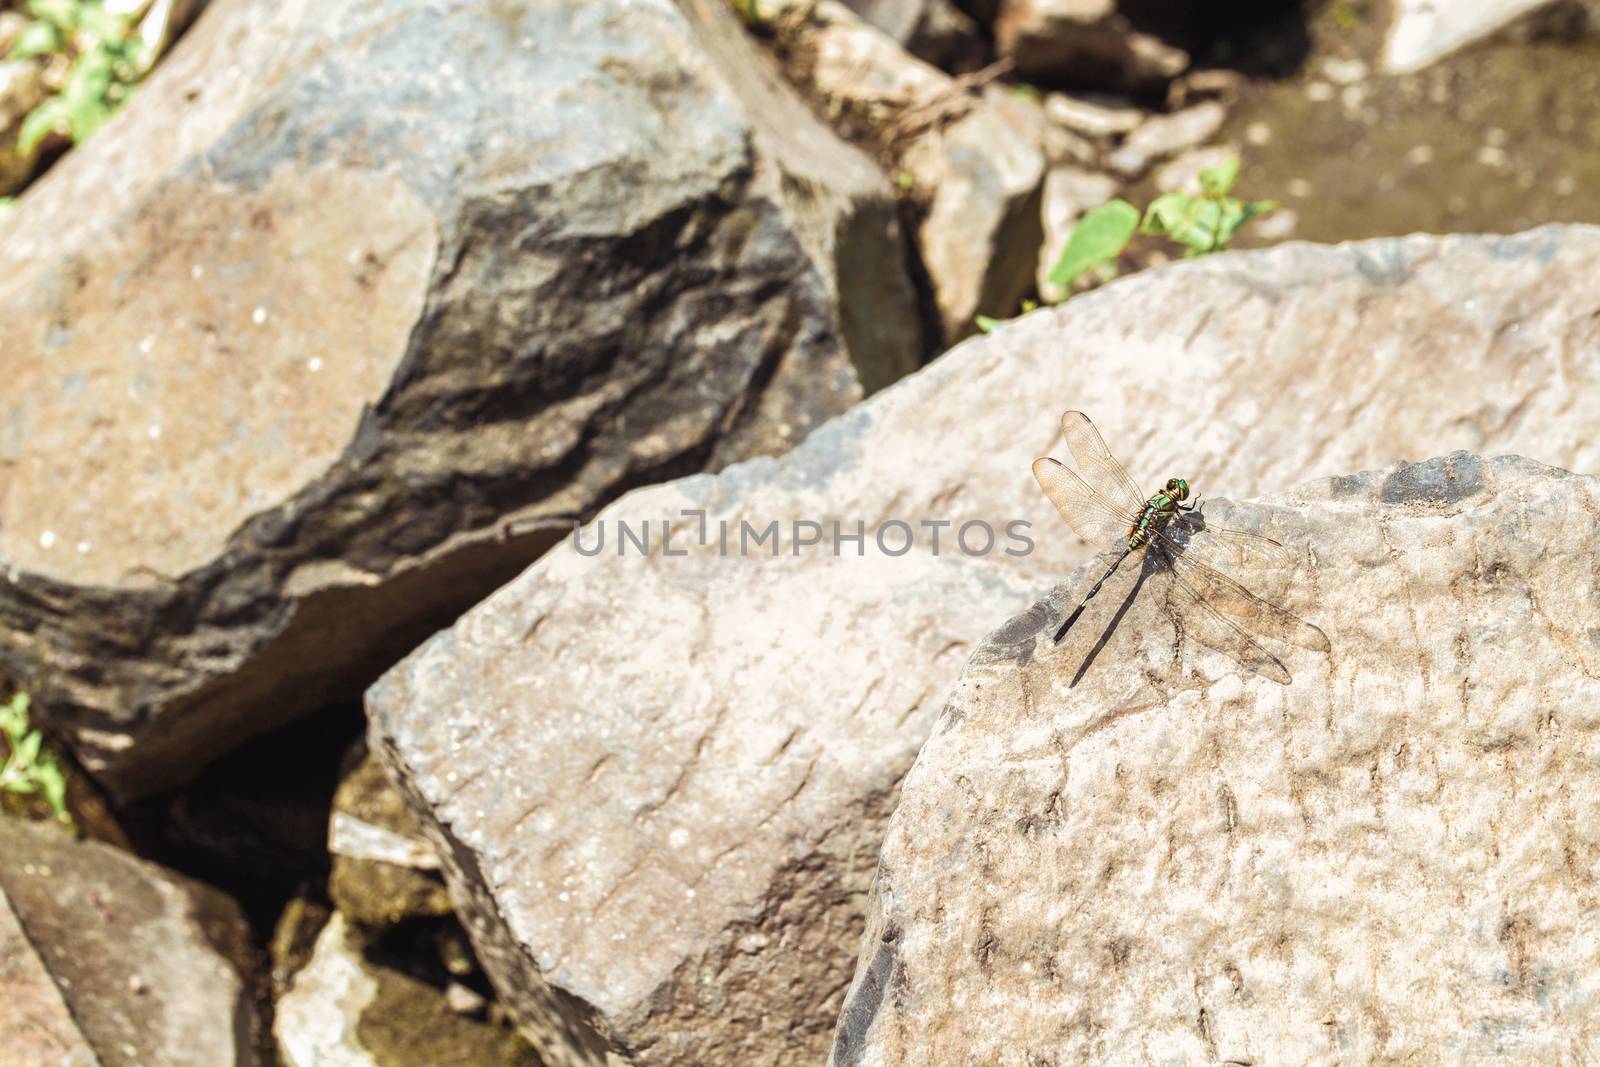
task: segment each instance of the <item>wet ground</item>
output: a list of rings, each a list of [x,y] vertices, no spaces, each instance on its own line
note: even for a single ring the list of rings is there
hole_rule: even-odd
[[[1297,217],[1290,237],[1325,242],[1418,232],[1513,232],[1551,221],[1600,223],[1600,39],[1515,41],[1479,45],[1412,75],[1377,74],[1377,27],[1335,5],[1312,22],[1312,52],[1291,77],[1281,80],[1258,78],[1246,83],[1222,136],[1240,147],[1243,164],[1237,192],[1246,198],[1273,198]],[[1247,229],[1235,246],[1259,246],[1275,240]]]

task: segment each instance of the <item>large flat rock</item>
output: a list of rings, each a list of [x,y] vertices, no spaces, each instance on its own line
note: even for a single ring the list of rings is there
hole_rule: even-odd
[[[40,709],[92,770],[125,796],[166,786],[241,739],[361,686],[416,642],[519,570],[572,525],[629,487],[788,448],[813,426],[916,365],[922,350],[893,198],[873,164],[817,123],[721,5],[708,0],[434,4],[416,0],[218,0],[123,113],[28,192],[0,236],[0,649],[0,669],[36,693]]]
[[[1600,231],[1572,226],[1505,238],[1414,238],[1221,256],[1135,276],[972,340],[818,431],[792,453],[633,493],[386,675],[368,694],[371,744],[424,820],[487,970],[550,1063],[761,1064],[823,1058],[858,943],[863,901],[898,785],[980,639],[1090,556],[1048,507],[1028,471],[1033,458],[1050,452],[1062,408],[1087,409],[1143,482],[1183,474],[1202,493],[1235,496],[1454,446],[1516,450],[1582,470],[1600,464],[1600,331],[1591,284],[1600,263]],[[980,519],[997,532],[991,552],[977,526],[960,546],[959,527]],[[1031,553],[1006,534],[1010,521],[1030,522]],[[624,521],[637,539],[648,521],[649,554],[620,536]],[[776,521],[782,544],[752,541]],[[675,527],[667,555],[661,523]]]
[[[1248,1063],[1442,1062],[1566,1065],[1600,1049],[1596,864],[1600,859],[1600,644],[1594,609],[1600,565],[1600,482],[1518,458],[1458,454],[1317,483],[1267,503],[1217,511],[1232,524],[1270,529],[1303,561],[1297,583],[1270,571],[1236,575],[1326,630],[1332,654],[1277,647],[1294,676],[1285,687],[1185,638],[1191,623],[1154,595],[1135,594],[1110,631],[1111,605],[1056,647],[1049,636],[1094,577],[1086,571],[995,633],[973,657],[908,778],[883,846],[857,977],[840,1019],[833,1064]],[[1074,687],[1082,659],[1094,653],[1095,664]]]

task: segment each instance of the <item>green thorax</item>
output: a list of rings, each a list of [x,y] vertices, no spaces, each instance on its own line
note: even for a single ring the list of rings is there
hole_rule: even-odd
[[[1149,541],[1151,530],[1161,530],[1177,512],[1179,502],[1188,496],[1188,485],[1186,481],[1172,479],[1165,490],[1153,494],[1145,503],[1133,526],[1129,529],[1129,549],[1134,550],[1141,548]]]

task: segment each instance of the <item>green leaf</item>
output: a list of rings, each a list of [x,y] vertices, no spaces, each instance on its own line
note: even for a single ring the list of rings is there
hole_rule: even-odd
[[[1203,197],[1195,197],[1185,192],[1176,191],[1159,196],[1148,208],[1141,227],[1142,233],[1166,236],[1198,252],[1208,252],[1216,249],[1216,236],[1221,225],[1222,209],[1217,200]]]
[[[74,143],[81,143],[94,133],[110,116],[112,111],[106,98],[112,82],[111,58],[101,49],[95,48],[81,54],[69,72],[60,97],[64,103],[67,124]]]
[[[39,105],[31,111],[20,126],[18,137],[18,152],[25,157],[30,156],[41,141],[50,134],[65,131],[67,115],[66,106],[60,97],[52,97]]]
[[[1240,157],[1233,156],[1214,167],[1202,169],[1199,173],[1198,178],[1201,187],[1205,192],[1221,196],[1230,192],[1237,178],[1240,167]]]
[[[1088,212],[1076,223],[1059,259],[1049,274],[1050,283],[1065,290],[1086,272],[1113,260],[1122,252],[1138,227],[1140,216],[1137,208],[1123,199],[1114,199]]]
[[[979,314],[974,316],[974,323],[980,332],[987,334],[994,332],[1004,321]]]
[[[24,59],[36,56],[51,54],[61,51],[64,43],[61,34],[53,24],[44,20],[36,20],[29,23],[20,33],[14,43],[10,54],[13,59]]]
[[[1239,207],[1236,219],[1231,221],[1231,225],[1226,221],[1218,239],[1220,245],[1224,247],[1229,243],[1237,230],[1252,218],[1276,210],[1277,206],[1276,202],[1268,200],[1248,202]]]

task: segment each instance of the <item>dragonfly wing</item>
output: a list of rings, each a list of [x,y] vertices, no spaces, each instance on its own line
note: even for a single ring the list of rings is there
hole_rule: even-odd
[[[1091,486],[1101,495],[1117,505],[1138,514],[1145,503],[1137,485],[1119,461],[1111,454],[1099,432],[1085,414],[1079,411],[1068,411],[1062,417],[1061,426],[1062,432],[1079,470]]]
[[[1228,656],[1256,674],[1286,686],[1293,680],[1284,663],[1262,646],[1235,621],[1220,613],[1205,596],[1175,564],[1175,557],[1170,548],[1159,543],[1154,549],[1168,566],[1169,596],[1181,605],[1180,616],[1203,624],[1194,635],[1201,642]]]
[[[1097,493],[1072,470],[1053,458],[1043,457],[1034,462],[1032,470],[1044,493],[1064,519],[1080,537],[1098,546],[1105,546],[1119,540],[1125,541],[1136,516],[1121,509]]]
[[[1264,569],[1287,572],[1293,569],[1299,562],[1291,551],[1279,541],[1261,534],[1207,524],[1198,527],[1190,525],[1188,521],[1180,519],[1164,531],[1169,538],[1178,544],[1185,554],[1193,554],[1213,567],[1228,570]]]
[[[1256,631],[1314,651],[1331,651],[1331,645],[1327,636],[1320,628],[1257,596],[1204,560],[1202,551],[1190,550],[1172,540],[1165,531],[1157,531],[1155,537],[1174,570],[1214,610],[1243,621]]]

